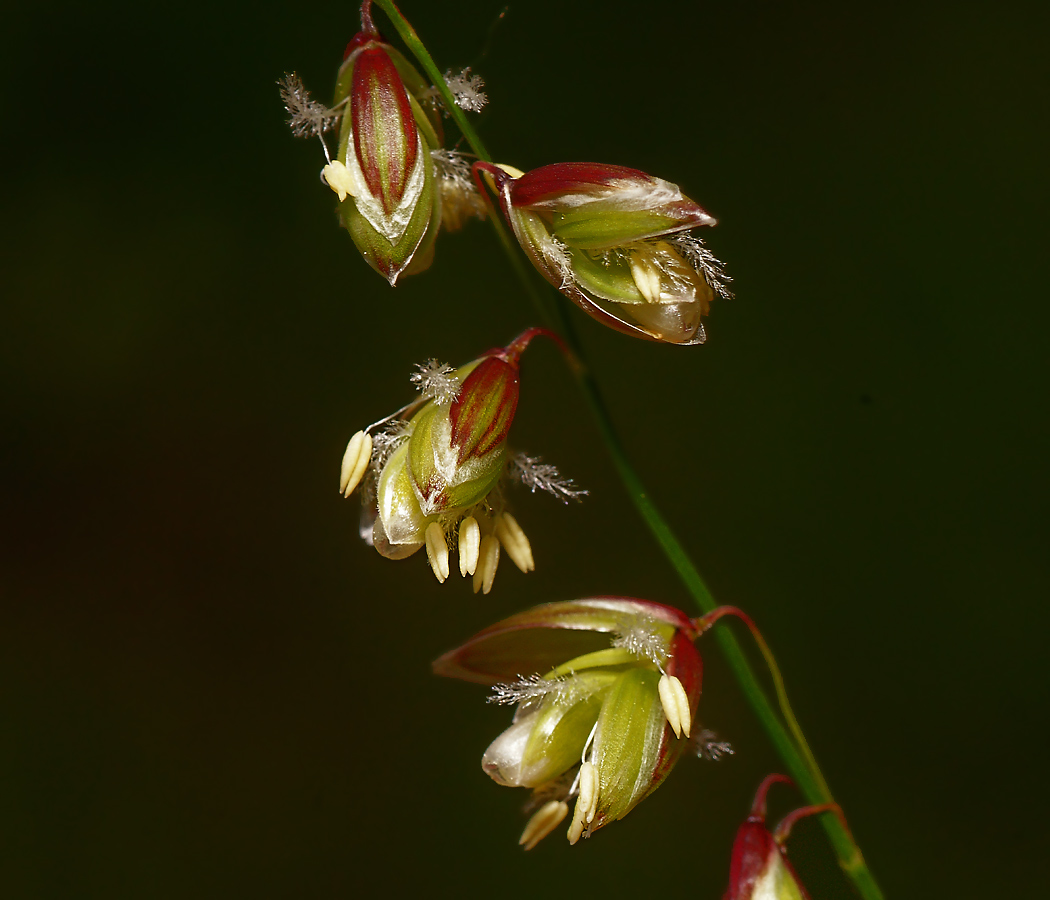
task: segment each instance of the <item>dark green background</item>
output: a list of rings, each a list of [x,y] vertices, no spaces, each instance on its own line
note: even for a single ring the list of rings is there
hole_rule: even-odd
[[[422,558],[392,564],[356,540],[357,506],[336,496],[337,465],[350,433],[406,402],[410,366],[431,356],[460,364],[532,323],[532,313],[484,225],[441,239],[433,269],[391,291],[357,256],[319,179],[321,147],[288,136],[274,81],[293,68],[323,97],[356,23],[353,4],[186,3],[145,5],[17,4],[6,12],[0,47],[3,99],[0,560],[0,892],[9,897],[324,897],[415,894],[475,897],[722,895],[733,833],[761,776],[780,765],[711,645],[703,717],[738,749],[727,763],[682,762],[663,789],[624,820],[571,851],[558,836],[526,856],[516,847],[522,797],[489,781],[477,765],[484,747],[510,719],[475,687],[431,678],[428,661],[487,623],[537,601],[619,592],[687,606],[689,601],[628,503],[556,351],[538,343],[527,355],[514,442],[557,463],[593,493],[579,508],[520,493],[515,508],[533,541],[539,569],[527,578],[505,563],[490,597],[475,597],[459,579],[438,588]],[[671,179],[721,219],[708,241],[735,278],[736,300],[714,305],[706,347],[679,350],[618,337],[572,311],[634,460],[721,600],[750,610],[777,651],[802,722],[889,898],[1038,896],[1046,887],[1046,461],[1047,15],[1005,5],[515,3],[479,60],[501,2],[404,2],[441,66],[477,65],[492,101],[477,125],[498,158],[524,169],[559,160],[615,161]],[[814,823],[798,826],[791,851],[816,900],[851,896]],[[776,815],[796,800],[782,788]]]

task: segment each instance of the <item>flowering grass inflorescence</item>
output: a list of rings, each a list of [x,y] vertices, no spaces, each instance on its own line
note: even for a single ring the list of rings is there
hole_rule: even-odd
[[[502,549],[524,573],[535,569],[531,544],[515,518],[507,510],[504,483],[515,478],[533,489],[542,488],[565,502],[586,494],[550,465],[523,454],[511,455],[507,440],[518,402],[520,356],[534,336],[545,333],[542,329],[529,329],[506,347],[494,349],[458,369],[431,360],[410,377],[420,392],[420,398],[353,436],[347,446],[340,472],[340,492],[347,497],[360,486],[365,517],[361,535],[388,559],[406,558],[424,547],[436,578],[443,583],[450,574],[449,543],[458,545],[460,574],[472,576],[474,591],[490,592]]]
[[[469,217],[484,217],[486,209],[469,175],[469,163],[455,150],[445,150],[441,111],[435,100],[435,91],[408,60],[378,33],[366,2],[362,10],[362,30],[349,42],[337,78],[334,105],[330,108],[312,99],[297,74],[286,75],[280,83],[289,125],[297,137],[320,137],[327,161],[321,179],[338,195],[340,218],[366,262],[394,286],[401,276],[425,271],[433,261],[435,241],[440,229],[458,230]],[[478,110],[486,103],[481,80],[465,70],[457,76],[449,75],[464,108]],[[333,157],[323,137],[339,123],[337,151]]]
[[[360,32],[348,44],[332,108],[314,101],[293,73],[280,86],[294,135],[320,138],[327,161],[321,179],[338,195],[340,217],[367,263],[394,285],[401,276],[428,269],[439,230],[457,230],[469,218],[486,216],[489,189],[522,250],[544,278],[599,322],[628,335],[682,346],[704,342],[703,321],[715,296],[732,297],[722,265],[694,232],[716,220],[672,183],[620,165],[559,162],[526,172],[493,163],[460,110],[479,111],[487,101],[481,78],[467,69],[442,73],[391,0],[378,0],[432,83],[375,29],[371,0],[363,0]],[[661,784],[685,749],[712,760],[734,752],[710,731],[695,728],[703,664],[693,641],[724,614],[745,619],[770,664],[787,729],[779,722],[734,641],[719,634],[742,687],[805,793],[829,800],[794,812],[771,835],[764,823],[764,794],[775,775],[762,784],[751,816],[737,835],[729,900],[799,900],[805,894],[782,854],[789,825],[802,816],[836,808],[787,701],[779,669],[750,619],[736,608],[717,607],[686,554],[649,500],[621,450],[594,384],[573,347],[573,367],[635,504],[707,615],[694,621],[672,607],[641,600],[605,597],[542,605],[496,623],[435,663],[435,672],[493,686],[493,702],[516,705],[513,723],[487,748],[482,768],[498,783],[532,790],[531,817],[520,841],[528,850],[568,817],[569,802],[576,801],[567,836],[571,844],[625,815]],[[530,542],[506,508],[504,484],[512,479],[568,502],[585,493],[540,458],[510,452],[507,441],[517,404],[519,359],[529,340],[543,329],[530,329],[512,342],[457,368],[429,360],[411,376],[420,398],[352,436],[343,458],[339,492],[363,496],[362,536],[384,556],[400,560],[424,548],[439,583],[450,575],[449,546],[458,545],[460,573],[472,576],[475,591],[489,592],[502,548],[524,572],[534,567]],[[845,826],[827,828],[844,867],[868,899],[881,896]],[[480,159],[444,147],[443,116],[451,116]],[[338,127],[338,145],[333,157],[324,136]],[[496,216],[492,222],[512,257],[514,250]]]
[[[520,840],[529,849],[567,817],[569,800],[577,801],[567,835],[570,844],[627,814],[661,784],[686,749],[699,749],[690,740],[701,690],[703,664],[693,642],[699,633],[695,623],[677,609],[648,601],[626,598],[604,597],[541,605],[492,625],[434,663],[436,674],[491,685],[494,703],[517,705],[512,725],[493,742],[483,756],[482,769],[501,785],[532,789],[534,814]]]
[[[519,243],[539,272],[554,286],[591,316],[621,332],[656,341],[685,345],[702,343],[706,337],[701,321],[715,295],[729,298],[728,281],[721,264],[689,230],[716,224],[716,220],[671,183],[628,167],[591,163],[557,163],[524,173],[509,166],[476,162],[474,172],[488,180],[498,196],[500,206]]]

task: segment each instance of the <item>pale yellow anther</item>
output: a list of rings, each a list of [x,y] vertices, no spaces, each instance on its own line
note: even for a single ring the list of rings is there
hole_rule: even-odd
[[[534,570],[535,566],[530,542],[518,523],[511,515],[505,513],[497,518],[495,524],[495,533],[507,553],[520,570],[526,573]]]
[[[373,446],[371,435],[367,432],[357,431],[349,441],[341,463],[340,486],[340,493],[344,496],[349,496],[359,484],[365,473],[371,458]]]
[[[353,185],[350,172],[342,162],[334,161],[323,167],[322,174],[329,187],[338,194],[340,201],[345,200],[347,196],[354,196]]]
[[[443,583],[449,575],[449,554],[443,528],[437,522],[432,522],[427,528],[425,534],[425,541],[428,560],[439,583]]]
[[[530,819],[525,827],[519,840],[519,845],[523,845],[525,850],[530,850],[557,827],[566,817],[568,810],[567,802],[553,800],[544,804]]]
[[[661,284],[660,271],[653,261],[637,253],[632,252],[629,256],[629,262],[633,278],[638,289],[647,302],[654,303],[661,302]]]
[[[597,770],[591,762],[582,762],[579,774],[579,799],[578,803],[582,810],[581,814],[586,824],[592,824],[598,805],[598,785]]]
[[[499,540],[494,535],[490,534],[483,537],[480,542],[478,563],[473,576],[473,590],[475,594],[480,590],[487,595],[491,590],[499,560],[500,550]]]
[[[570,845],[575,845],[583,834],[584,826],[584,813],[582,805],[582,798],[577,800],[571,823],[567,833],[567,837]]]
[[[473,516],[469,516],[462,520],[459,529],[459,562],[461,576],[474,575],[479,561],[481,538],[479,523]]]
[[[661,678],[658,685],[659,696],[668,722],[677,737],[681,737],[683,732],[688,739],[691,728],[691,714],[688,697],[682,684],[676,676],[669,676],[665,674]]]

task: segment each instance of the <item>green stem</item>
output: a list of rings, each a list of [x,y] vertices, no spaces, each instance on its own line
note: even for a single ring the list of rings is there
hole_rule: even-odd
[[[679,540],[652,500],[625,453],[593,376],[585,365],[578,364],[576,373],[588,403],[596,418],[605,443],[626,489],[636,508],[695,601],[705,613],[717,608],[717,602]],[[734,634],[727,629],[715,629],[714,635],[735,677],[774,746],[804,797],[812,805],[836,803],[798,725],[799,745],[795,743],[767,697]],[[830,815],[822,815],[821,820],[841,866],[866,900],[880,900],[883,896],[851,834],[839,819]],[[771,668],[778,693],[784,703],[787,717],[794,721],[774,660]],[[579,355],[579,344],[570,328],[566,333],[567,342]]]
[[[563,302],[555,303],[553,314],[575,358],[572,367],[584,397],[593,414],[615,466],[634,505],[698,606],[707,614],[719,605],[668,523],[654,503],[626,455],[596,381],[584,359],[582,349]],[[796,743],[776,713],[734,634],[727,629],[715,629],[715,637],[745,695],[802,794],[811,805],[836,803],[788,705],[785,707],[799,738]],[[492,157],[448,89],[443,76],[417,34],[392,0],[374,0],[374,5],[382,8],[437,90],[460,131],[480,160],[492,162]],[[882,900],[883,896],[848,829],[836,816],[822,815],[821,819],[840,864],[864,900]],[[545,321],[551,322],[551,306],[535,287],[532,275],[497,212],[490,216],[504,251]],[[786,705],[786,694],[774,663],[772,670],[778,695]]]

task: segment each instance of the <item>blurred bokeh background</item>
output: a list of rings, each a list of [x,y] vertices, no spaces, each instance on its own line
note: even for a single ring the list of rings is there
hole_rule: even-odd
[[[686,886],[692,897],[719,898],[727,880],[730,842],[760,778],[779,764],[711,643],[703,719],[737,747],[728,762],[683,761],[663,788],[622,822],[571,850],[556,836],[526,856],[516,847],[523,797],[486,779],[478,759],[510,714],[484,703],[484,689],[432,678],[428,661],[491,621],[536,602],[615,592],[686,606],[690,602],[627,501],[557,352],[538,342],[526,357],[515,444],[557,463],[592,493],[579,507],[521,492],[515,511],[532,538],[539,569],[525,577],[505,563],[488,598],[456,580],[438,588],[423,558],[389,563],[356,539],[357,505],[336,496],[338,464],[349,434],[406,402],[411,365],[432,356],[458,364],[513,336],[535,318],[484,224],[441,239],[433,269],[391,290],[358,257],[318,179],[322,148],[288,134],[274,82],[292,69],[325,98],[358,15],[353,3],[189,3],[13,4],[6,9],[0,66],[4,78],[0,404],[0,891],[7,897],[325,897],[421,893],[461,897],[649,896]],[[404,9],[442,67],[474,65],[491,98],[477,125],[498,158],[525,169],[561,159],[621,162],[675,181],[721,220],[708,242],[734,275],[737,300],[715,304],[703,348],[677,349],[628,340],[572,312],[634,461],[721,600],[750,610],[778,654],[803,725],[888,897],[1033,897],[1046,888],[1046,382],[1046,8],[976,4],[663,4],[405,0]],[[791,853],[816,899],[851,897],[814,822],[796,828]],[[774,814],[796,799],[784,789]]]

